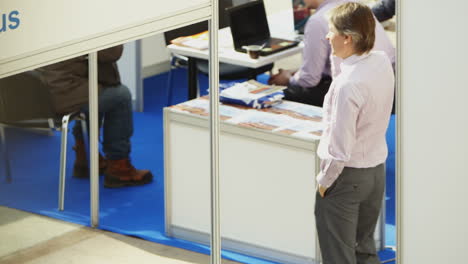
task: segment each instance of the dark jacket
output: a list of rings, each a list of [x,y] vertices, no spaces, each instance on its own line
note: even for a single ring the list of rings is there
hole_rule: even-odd
[[[80,110],[82,106],[88,103],[88,61],[87,56],[82,56],[50,65],[37,69],[42,75],[42,80],[50,89],[56,111],[60,114],[68,113]],[[120,84],[120,77],[116,62],[121,57],[123,50],[123,45],[115,46],[98,52],[98,79],[99,89],[115,86]]]
[[[387,20],[391,18],[395,15],[395,0],[382,0],[372,8],[372,11],[380,23],[381,22]]]

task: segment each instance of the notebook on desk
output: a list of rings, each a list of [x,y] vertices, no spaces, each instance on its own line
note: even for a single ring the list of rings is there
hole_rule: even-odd
[[[265,56],[290,48],[297,46],[299,42],[295,41],[271,37],[263,0],[257,0],[233,7],[227,9],[235,50],[241,52],[247,52],[242,46],[255,45],[264,46],[260,53],[261,56]]]

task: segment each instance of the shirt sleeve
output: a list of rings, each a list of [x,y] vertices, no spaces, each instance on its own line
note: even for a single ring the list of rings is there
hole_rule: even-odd
[[[328,60],[330,54],[328,41],[326,40],[327,28],[321,25],[320,21],[311,17],[306,26],[304,37],[303,62],[299,70],[290,78],[289,82],[291,85],[305,87],[315,87],[320,81]]]
[[[364,102],[364,98],[357,84],[353,83],[347,83],[337,89],[337,94],[332,107],[329,137],[325,140],[328,140],[328,146],[327,153],[321,157],[320,172],[317,176],[317,180],[319,184],[327,188],[331,186],[341,173],[346,162],[350,160],[351,156],[356,140],[356,125],[360,109]]]

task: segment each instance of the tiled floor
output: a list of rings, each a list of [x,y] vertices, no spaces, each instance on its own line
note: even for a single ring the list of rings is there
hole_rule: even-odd
[[[135,238],[81,226],[5,207],[0,207],[0,264],[61,264],[66,263],[75,264],[97,264],[110,263],[114,264],[143,263],[160,264],[210,263],[209,256],[189,251],[171,247]],[[237,262],[222,260],[227,264]]]

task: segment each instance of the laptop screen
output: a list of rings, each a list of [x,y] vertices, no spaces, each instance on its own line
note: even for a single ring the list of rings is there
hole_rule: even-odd
[[[254,1],[241,5],[230,8],[228,10],[230,21],[231,31],[233,36],[234,44],[236,49],[240,48],[244,45],[249,45],[260,41],[270,39],[270,33],[267,20],[266,13],[263,1]]]

